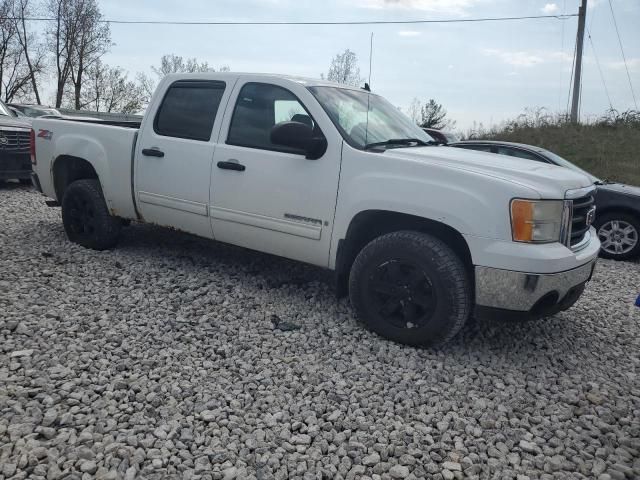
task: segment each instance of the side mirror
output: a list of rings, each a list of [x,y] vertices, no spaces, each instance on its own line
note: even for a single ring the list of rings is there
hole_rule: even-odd
[[[327,146],[327,142],[324,136],[314,136],[313,129],[304,123],[292,121],[278,123],[273,126],[270,133],[270,137],[271,143],[303,151],[307,159],[314,160],[319,158],[325,153]]]

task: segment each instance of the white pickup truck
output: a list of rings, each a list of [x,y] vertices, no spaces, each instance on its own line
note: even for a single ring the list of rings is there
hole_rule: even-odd
[[[336,271],[338,293],[348,293],[359,317],[371,330],[396,341],[414,345],[438,345],[454,337],[469,316],[543,317],[569,308],[580,296],[594,269],[600,245],[591,224],[594,214],[594,188],[587,177],[565,168],[490,154],[434,145],[431,138],[387,101],[369,91],[321,81],[275,75],[225,73],[171,74],[161,81],[140,126],[34,119],[32,137],[33,183],[55,204],[61,204],[64,227],[70,240],[93,250],[114,247],[121,227],[130,220],[168,226],[200,236],[325,267]]]

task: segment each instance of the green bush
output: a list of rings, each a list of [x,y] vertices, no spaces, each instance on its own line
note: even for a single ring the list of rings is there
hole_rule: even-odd
[[[585,123],[571,124],[565,115],[551,114],[544,109],[527,110],[515,119],[506,122],[499,126],[486,129],[481,125],[468,131],[464,138],[498,140],[523,143],[540,146],[554,152],[590,172],[597,177],[640,186],[640,111],[629,110],[625,112],[609,111],[601,117]]]

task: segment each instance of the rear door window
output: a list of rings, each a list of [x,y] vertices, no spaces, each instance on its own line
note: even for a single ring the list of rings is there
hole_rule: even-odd
[[[225,87],[225,83],[220,81],[189,81],[185,80],[174,82],[168,89],[157,113],[154,122],[154,130],[158,135],[204,141],[210,141],[213,126]]]

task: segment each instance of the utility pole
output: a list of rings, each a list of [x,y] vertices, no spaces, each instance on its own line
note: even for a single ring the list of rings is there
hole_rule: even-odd
[[[584,35],[587,6],[587,0],[581,0],[581,5],[579,8],[578,24],[575,65],[575,71],[572,103],[570,119],[572,123],[578,123],[578,112],[580,96],[581,75],[583,48]]]

